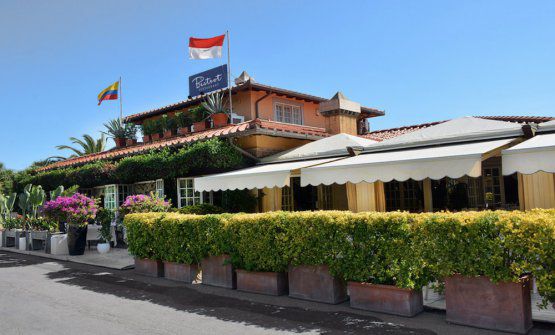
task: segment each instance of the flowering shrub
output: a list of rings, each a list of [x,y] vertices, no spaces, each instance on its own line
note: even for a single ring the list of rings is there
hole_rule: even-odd
[[[136,195],[128,196],[120,208],[120,214],[123,216],[133,213],[162,212],[166,212],[170,209],[171,205],[169,202],[159,197],[153,193],[149,195]]]
[[[47,217],[60,222],[64,222],[70,224],[82,225],[95,218],[97,213],[98,207],[93,199],[89,198],[81,194],[77,193],[70,197],[59,197],[54,200],[46,202],[43,208],[43,212]]]

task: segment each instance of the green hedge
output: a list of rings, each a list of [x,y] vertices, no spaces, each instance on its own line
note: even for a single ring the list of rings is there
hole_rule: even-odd
[[[242,155],[226,141],[218,139],[211,139],[206,141],[197,142],[179,149],[170,149],[154,150],[148,153],[123,158],[117,162],[107,161],[100,161],[75,167],[64,168],[35,173],[22,173],[16,180],[16,188],[21,189],[28,184],[40,185],[46,190],[52,190],[61,185],[68,187],[75,185],[86,188],[117,183],[128,184],[147,180],[164,179],[171,179],[173,184],[176,178],[204,174],[216,173],[239,168],[247,165]]]
[[[235,267],[253,271],[286,271],[289,265],[329,265],[331,273],[346,280],[396,285],[407,288],[419,288],[431,281],[440,281],[447,276],[457,273],[470,276],[486,275],[494,281],[517,281],[524,273],[536,276],[539,293],[547,300],[555,301],[555,210],[535,210],[527,212],[479,212],[416,214],[397,212],[386,213],[314,212],[275,212],[259,214],[185,215],[176,213],[166,214],[136,214],[125,216],[130,252],[135,256],[190,263],[197,263],[207,255],[230,254]]]

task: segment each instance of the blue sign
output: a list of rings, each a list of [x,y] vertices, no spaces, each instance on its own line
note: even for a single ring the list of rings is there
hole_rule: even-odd
[[[209,93],[216,90],[227,88],[228,84],[228,78],[227,65],[225,64],[215,68],[199,73],[189,77],[189,96],[193,97]]]

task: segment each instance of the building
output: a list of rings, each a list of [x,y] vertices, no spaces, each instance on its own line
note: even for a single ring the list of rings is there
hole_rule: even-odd
[[[555,207],[553,169],[513,167],[507,171],[506,157],[522,155],[523,150],[534,149],[518,147],[549,134],[550,128],[541,125],[554,119],[550,117],[495,117],[465,118],[369,132],[371,118],[386,115],[383,111],[363,106],[348,99],[340,92],[327,99],[257,83],[244,72],[236,81],[233,89],[233,112],[231,124],[183,135],[177,135],[150,142],[144,142],[95,154],[54,163],[40,170],[47,171],[103,160],[114,160],[167,147],[175,148],[212,138],[223,138],[255,162],[255,167],[208,176],[183,176],[174,180],[177,190],[175,202],[179,207],[204,202],[214,202],[222,190],[249,189],[258,199],[258,211],[335,209],[356,211],[373,210],[401,210],[418,211],[509,208]],[[99,185],[86,191],[96,196],[102,196],[106,207],[115,208],[130,194],[156,192],[162,195],[167,187],[162,179],[150,179],[145,175],[145,180],[130,184]],[[177,103],[126,117],[126,121],[139,125],[167,114],[171,116],[178,112],[188,112],[203,101],[203,97],[193,97]],[[555,156],[550,150],[546,157]]]

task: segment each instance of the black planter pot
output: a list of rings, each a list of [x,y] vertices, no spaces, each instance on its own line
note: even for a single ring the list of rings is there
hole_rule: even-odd
[[[87,225],[81,226],[74,225],[68,224],[67,227],[67,237],[68,249],[69,255],[83,255],[86,247]]]
[[[66,224],[62,222],[58,222],[58,231],[63,233],[67,233],[66,228]]]

